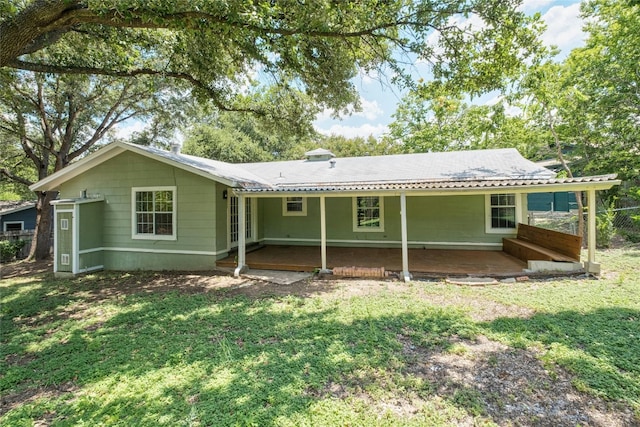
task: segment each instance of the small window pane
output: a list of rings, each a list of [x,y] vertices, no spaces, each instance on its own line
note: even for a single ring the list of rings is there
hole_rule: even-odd
[[[139,191],[135,193],[136,224],[135,225],[136,234],[159,235],[174,235],[173,224],[173,214],[174,207],[173,203],[174,193],[170,190],[161,190],[159,191]]]
[[[494,194],[490,196],[491,208],[491,227],[498,229],[511,229],[516,228],[516,199],[515,194]]]

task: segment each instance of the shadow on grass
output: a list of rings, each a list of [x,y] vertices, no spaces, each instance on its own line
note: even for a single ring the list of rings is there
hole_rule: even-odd
[[[337,308],[341,303],[287,296],[256,299],[226,296],[222,293],[184,294],[173,292],[119,295],[97,301],[89,309],[83,298],[90,286],[80,281],[54,284],[48,289],[37,287],[14,298],[3,313],[3,324],[11,325],[3,334],[2,368],[5,373],[0,381],[3,398],[4,422],[9,424],[41,419],[55,420],[68,425],[83,424],[171,425],[197,423],[204,425],[272,425],[283,419],[297,425],[310,420],[312,407],[323,399],[339,399],[331,384],[340,384],[351,393],[380,394],[395,386],[380,378],[403,367],[402,345],[396,337],[405,327],[419,332],[422,345],[442,345],[448,336],[464,333],[470,322],[457,313],[433,308],[410,314],[378,314],[381,307],[372,307],[365,297]],[[363,414],[365,418],[376,419],[377,414]]]
[[[437,391],[431,369],[434,354],[446,354],[453,340],[470,339],[483,330],[501,336],[520,349],[536,341],[544,344],[590,388],[609,398],[638,402],[638,341],[638,311],[605,309],[583,314],[569,312],[522,319],[502,319],[478,325],[456,310],[435,307],[409,297],[382,295],[343,299],[304,298],[281,295],[251,299],[223,292],[181,293],[149,285],[149,276],[102,275],[70,281],[25,283],[15,288],[2,308],[2,331],[0,360],[1,424],[18,425],[41,420],[54,424],[199,425],[379,425],[401,423],[403,415],[417,417],[418,405],[386,423],[387,410],[374,403],[388,399],[409,401],[413,395],[429,400]],[[442,396],[444,403],[430,413],[441,417],[433,425],[446,425],[460,414],[437,415],[442,408],[456,408],[471,416],[487,416],[486,391],[465,383]],[[495,352],[472,365],[474,379],[511,356],[513,348]],[[509,420],[504,415],[489,413],[493,420]],[[421,357],[407,353],[407,348],[419,349]],[[444,375],[442,385],[452,380]],[[538,363],[532,355],[527,361]]]
[[[537,314],[527,319],[517,318],[503,318],[481,325],[491,333],[499,335],[511,345],[517,348],[526,348],[537,342],[543,344],[545,351],[544,360],[559,364],[575,374],[575,385],[580,389],[588,389],[597,395],[613,400],[627,401],[640,409],[640,311],[633,309],[612,307],[599,309],[584,313],[573,311]]]

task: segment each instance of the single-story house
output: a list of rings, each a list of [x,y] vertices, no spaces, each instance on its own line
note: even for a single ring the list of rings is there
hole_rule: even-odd
[[[6,232],[30,230],[35,229],[36,219],[36,203],[32,201],[0,201],[0,232]]]
[[[396,248],[402,255],[402,276],[409,278],[411,269],[408,254],[410,248],[502,250],[502,238],[514,237],[519,222],[526,218],[528,193],[582,190],[587,192],[590,212],[595,212],[595,192],[619,184],[614,175],[558,179],[553,172],[525,159],[514,149],[505,149],[345,158],[337,158],[327,150],[319,149],[308,152],[304,160],[233,164],[181,154],[176,147],[170,151],[117,142],[108,145],[31,186],[34,191],[60,191],[60,199],[55,201],[55,271],[73,274],[100,269],[117,270],[198,270],[215,268],[216,263],[236,251],[236,275],[246,268],[246,246],[255,243],[317,248],[320,255],[317,268],[327,270],[327,251],[335,247]],[[590,234],[588,268],[595,267],[595,231]],[[589,228],[595,230],[595,218],[589,217]]]

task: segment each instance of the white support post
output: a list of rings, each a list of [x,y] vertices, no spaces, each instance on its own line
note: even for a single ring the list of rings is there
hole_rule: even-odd
[[[407,226],[406,207],[406,193],[402,192],[400,196],[401,212],[400,210],[401,220],[401,228],[402,250],[402,276],[404,281],[407,282],[411,280],[411,275],[409,271],[408,250]]]
[[[245,260],[246,256],[246,227],[245,204],[245,196],[241,194],[238,194],[238,258],[237,267],[234,272],[234,277],[239,277],[240,273],[246,270]]]
[[[321,194],[320,199],[320,206],[321,228],[321,273],[328,273],[327,264],[327,250],[326,227],[326,211],[325,196]]]
[[[588,273],[599,274],[600,272],[600,265],[595,262],[596,242],[596,194],[595,189],[589,189],[587,193],[588,215],[588,246],[588,259],[585,268]]]

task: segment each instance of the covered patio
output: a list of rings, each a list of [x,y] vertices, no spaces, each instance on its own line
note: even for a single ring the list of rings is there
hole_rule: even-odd
[[[523,274],[523,269],[527,267],[526,263],[501,251],[473,250],[408,249],[409,269],[415,274],[438,275],[480,275],[503,276]],[[245,264],[251,269],[298,271],[313,271],[322,267],[321,247],[316,246],[297,246],[269,245],[247,253]],[[352,266],[368,268],[384,267],[385,271],[403,272],[402,248],[326,247],[327,267],[331,268]],[[233,268],[238,264],[234,254],[217,262],[218,267]]]

